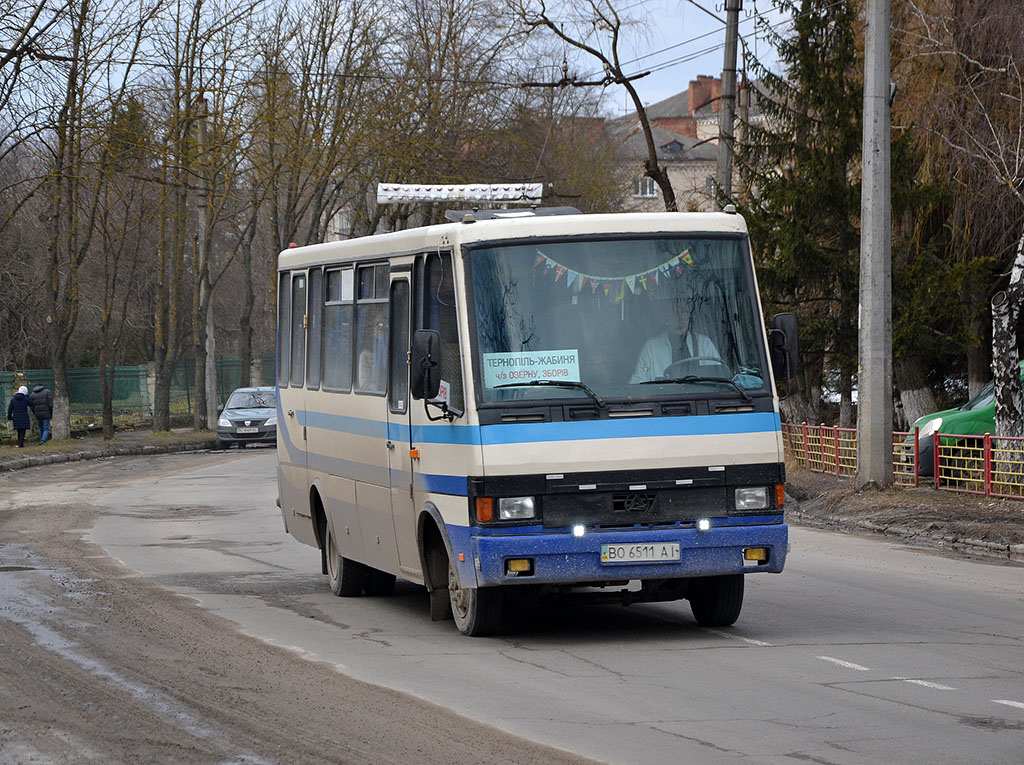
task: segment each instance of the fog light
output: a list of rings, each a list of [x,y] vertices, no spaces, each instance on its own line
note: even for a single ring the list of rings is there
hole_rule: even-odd
[[[514,576],[519,574],[532,575],[533,571],[533,559],[510,559],[506,561],[506,574]]]
[[[754,548],[745,548],[743,551],[743,556],[746,561],[766,562],[768,559],[768,548],[756,547]]]
[[[572,530],[574,537],[580,537],[584,536],[585,532],[585,527],[581,524],[579,524],[574,526]]]
[[[697,520],[697,530],[704,532],[708,531],[711,527],[711,523],[709,519],[704,518]]]

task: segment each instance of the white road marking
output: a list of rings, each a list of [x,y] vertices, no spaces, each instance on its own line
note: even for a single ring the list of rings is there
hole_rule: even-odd
[[[1024,702],[1015,701],[1009,700],[991,700],[995,703],[1001,704],[1022,709],[1024,709]]]
[[[958,690],[956,688],[924,680],[899,677],[894,677],[892,680],[910,683],[937,690],[952,691]]]
[[[870,671],[870,668],[836,658],[825,656],[817,656],[818,659],[833,663],[845,668],[861,671]]]
[[[731,634],[727,632],[715,629],[705,628],[704,631],[723,637],[743,642],[752,645],[763,647],[775,647],[773,644],[766,642]]]

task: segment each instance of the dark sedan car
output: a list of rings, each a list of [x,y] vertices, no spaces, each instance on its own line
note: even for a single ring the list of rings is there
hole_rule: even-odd
[[[220,412],[217,424],[217,447],[223,449],[236,445],[242,447],[248,443],[263,443],[276,444],[277,415],[276,406],[276,391],[274,387],[259,387],[255,388],[239,388],[232,392]]]

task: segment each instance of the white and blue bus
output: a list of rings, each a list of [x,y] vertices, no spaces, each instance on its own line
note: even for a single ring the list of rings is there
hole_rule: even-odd
[[[746,574],[782,571],[789,543],[783,512],[784,461],[775,377],[790,378],[796,356],[796,326],[791,314],[777,316],[769,333],[765,330],[744,219],[733,212],[583,215],[570,208],[542,209],[448,213],[454,222],[339,242],[291,248],[279,254],[278,405],[279,503],[288,533],[320,550],[322,570],[337,596],[388,595],[398,577],[427,587],[432,619],[453,618],[462,634],[483,635],[497,631],[506,599],[574,597],[629,603],[688,599],[697,623],[729,626],[740,616]]]

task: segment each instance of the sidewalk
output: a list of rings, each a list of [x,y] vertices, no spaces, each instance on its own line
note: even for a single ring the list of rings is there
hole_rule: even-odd
[[[116,431],[112,441],[104,441],[100,433],[58,441],[52,440],[42,445],[26,440],[25,448],[19,449],[9,443],[0,446],[0,472],[50,464],[90,459],[127,455],[155,454],[212,449],[216,447],[216,435],[211,431],[197,431],[187,428],[178,428],[168,432],[157,433],[147,430]]]

